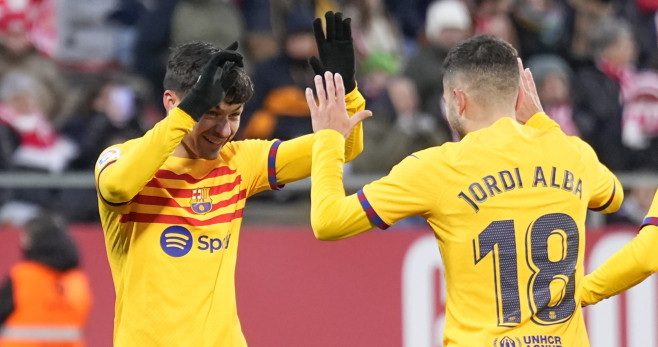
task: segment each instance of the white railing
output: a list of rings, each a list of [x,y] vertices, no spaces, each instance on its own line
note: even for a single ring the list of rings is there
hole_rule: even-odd
[[[92,172],[70,172],[59,174],[53,174],[26,172],[0,172],[0,189],[7,188],[49,189],[58,188],[66,188],[93,189],[95,184],[94,177]],[[653,185],[658,187],[658,173],[622,172],[624,173],[616,173],[625,189],[635,186],[640,186]],[[371,174],[367,175],[361,174],[347,174],[344,179],[345,188],[348,193],[352,193],[359,189],[364,185],[383,176],[383,174]],[[308,192],[311,184],[310,177],[302,180],[292,183],[286,185],[286,192]],[[593,226],[603,225],[605,222],[604,216],[600,213],[590,211],[588,214],[588,225]],[[276,209],[279,205],[269,205],[268,209]]]
[[[60,174],[54,174],[27,172],[0,172],[0,188],[32,188],[36,189],[43,188],[94,188],[94,177],[92,172],[76,171],[78,172],[68,172]],[[627,188],[638,185],[654,185],[658,186],[658,172],[653,173],[641,172],[623,172],[617,174],[623,186]],[[346,190],[356,190],[360,188],[365,184],[370,182],[383,176],[385,174],[349,174],[344,177],[344,182]],[[310,190],[310,178],[302,180],[286,185],[286,189],[297,191]]]

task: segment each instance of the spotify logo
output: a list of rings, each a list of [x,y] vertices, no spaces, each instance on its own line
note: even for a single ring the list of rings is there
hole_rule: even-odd
[[[191,250],[193,243],[192,236],[190,231],[180,226],[170,226],[163,231],[160,240],[161,247],[166,254],[173,257],[180,257],[186,255]]]

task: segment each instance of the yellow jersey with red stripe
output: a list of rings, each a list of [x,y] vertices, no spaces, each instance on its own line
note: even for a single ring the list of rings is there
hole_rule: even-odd
[[[265,189],[279,189],[286,183],[306,177],[310,174],[313,134],[287,141],[246,140],[226,143],[216,160],[190,159],[171,156],[172,152],[194,125],[194,121],[180,109],[176,108],[144,136],[106,149],[97,160],[96,174],[100,216],[105,235],[106,248],[116,291],[114,346],[246,346],[237,312],[234,279],[240,227],[247,198]],[[344,149],[347,156],[354,158],[362,149],[362,132],[360,126],[352,132]],[[348,111],[351,115],[364,108],[365,102],[357,90],[347,97]]]
[[[423,216],[434,231],[443,261],[447,293],[444,346],[522,346],[539,344],[553,346],[590,346],[580,305],[580,283],[584,272],[585,219],[588,208],[609,212],[617,210],[624,194],[616,177],[600,163],[591,147],[578,138],[566,136],[553,121],[543,114],[532,116],[527,125],[521,125],[511,118],[501,118],[489,127],[468,134],[459,142],[446,144],[414,153],[402,161],[385,177],[367,185],[355,194],[345,198],[339,171],[342,163],[341,138],[335,131],[319,131],[314,145],[312,199],[312,222],[316,235],[323,239],[337,239],[355,235],[374,226],[385,228],[406,217]]]

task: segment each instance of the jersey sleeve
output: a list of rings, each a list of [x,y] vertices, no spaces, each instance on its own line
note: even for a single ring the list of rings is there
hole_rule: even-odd
[[[189,131],[194,127],[195,121],[183,111],[175,107],[164,119],[159,122],[141,138],[131,140],[121,145],[109,147],[101,153],[95,167],[96,184],[98,193],[104,202],[110,205],[118,205],[128,202],[143,189],[147,182],[151,180],[159,169]]]
[[[433,200],[429,191],[422,186],[422,172],[428,172],[419,156],[421,152],[411,155],[395,166],[387,176],[369,184],[355,194],[346,197],[342,181],[342,158],[336,145],[330,145],[342,139],[336,131],[323,131],[316,134],[317,138],[314,144],[311,196],[311,221],[316,237],[323,239],[339,239],[352,236],[376,226],[384,230],[399,220],[414,215],[426,215]]]
[[[658,251],[658,193],[657,191],[649,212],[644,220],[639,233],[634,239],[619,250],[594,271],[583,278],[581,296],[581,301],[583,306],[594,304],[628,289],[641,282],[658,270],[658,257],[655,256]]]
[[[347,162],[351,161],[359,155],[363,150],[363,133],[362,122],[359,122],[354,128],[348,137],[345,143],[345,157]],[[345,97],[347,112],[350,117],[356,113],[365,109],[365,100],[357,88],[355,88],[352,92],[348,93]]]
[[[363,187],[363,189],[357,192],[362,209],[366,212],[371,221],[380,228],[384,229],[402,219],[412,216],[419,215],[424,216],[429,213],[430,207],[436,204],[438,192],[434,192],[425,185],[429,182],[429,178],[422,177],[425,172],[430,172],[423,158],[427,150],[409,155],[393,168],[388,175]]]
[[[581,143],[583,154],[583,160],[589,160],[588,166],[590,177],[589,181],[593,184],[590,200],[588,204],[588,208],[594,211],[605,213],[611,213],[617,211],[620,207],[624,197],[623,189],[618,179],[606,166],[599,162],[594,150],[588,144],[581,140],[574,139]]]
[[[252,139],[240,141],[231,142],[226,146],[230,156],[239,170],[243,181],[246,182],[247,193],[247,197],[251,196],[259,192],[269,189],[277,190],[283,188],[282,184],[277,183],[276,164],[276,160],[279,155],[280,145],[284,142],[277,140],[267,140]]]
[[[316,133],[313,145],[312,167],[311,204],[311,224],[316,238],[323,240],[336,240],[349,237],[370,229],[374,227],[362,208],[356,195],[345,196],[345,192],[342,179],[344,159],[343,147],[345,140],[341,134],[333,130],[323,130]]]

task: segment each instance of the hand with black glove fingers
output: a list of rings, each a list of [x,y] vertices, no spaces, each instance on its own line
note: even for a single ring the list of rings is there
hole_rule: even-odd
[[[331,10],[325,13],[326,29],[326,39],[322,27],[322,19],[316,18],[313,22],[313,28],[319,53],[319,58],[314,56],[310,57],[308,61],[316,75],[323,75],[325,71],[330,71],[334,73],[339,73],[343,78],[343,83],[347,93],[351,92],[356,86],[355,71],[355,55],[351,30],[351,19],[347,18],[343,19],[342,13],[338,12],[334,14]]]
[[[213,55],[203,68],[198,80],[178,106],[181,109],[197,121],[209,110],[219,104],[225,97],[227,92],[233,85],[237,78],[236,66],[243,68],[242,55],[236,52],[238,44],[235,42],[227,48]]]

